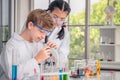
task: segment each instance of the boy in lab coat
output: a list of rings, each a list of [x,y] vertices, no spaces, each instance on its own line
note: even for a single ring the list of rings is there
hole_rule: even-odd
[[[6,46],[4,47],[0,56],[0,80],[10,80],[12,77],[12,68],[13,62],[17,61],[16,62],[17,68],[17,78],[20,80],[27,76],[33,76],[35,74],[39,74],[40,72],[39,66],[38,64],[42,63],[42,62],[48,58],[49,58],[50,54],[50,49],[51,47],[55,48],[57,47],[56,44],[49,41],[47,42],[47,46],[43,47],[40,49],[37,48],[37,43],[35,42],[38,42],[43,39],[44,39],[47,34],[50,34],[54,27],[53,25],[53,21],[50,15],[45,11],[40,9],[36,9],[36,10],[31,11],[28,16],[26,22],[26,28],[21,34],[15,33],[14,34],[8,41],[6,44]],[[15,56],[17,60],[12,61]],[[13,57],[13,52],[16,55],[14,56]]]

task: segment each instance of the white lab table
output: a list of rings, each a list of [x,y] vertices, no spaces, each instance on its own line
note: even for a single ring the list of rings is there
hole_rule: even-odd
[[[120,80],[120,71],[111,71],[113,72],[109,71],[101,71],[101,75],[99,76],[95,76],[87,78],[88,77],[83,76],[79,78],[72,78],[71,76],[70,80]]]

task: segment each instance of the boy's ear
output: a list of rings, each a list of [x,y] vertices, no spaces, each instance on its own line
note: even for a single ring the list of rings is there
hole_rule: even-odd
[[[28,24],[28,29],[32,29],[34,26],[33,22],[30,21]]]

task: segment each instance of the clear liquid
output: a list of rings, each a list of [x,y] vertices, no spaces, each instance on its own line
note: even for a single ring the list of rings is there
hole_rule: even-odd
[[[12,65],[12,80],[17,80],[17,65]]]

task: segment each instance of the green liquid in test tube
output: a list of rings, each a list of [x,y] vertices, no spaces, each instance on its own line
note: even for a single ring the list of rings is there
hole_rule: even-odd
[[[63,80],[68,80],[68,75],[67,74],[63,74]]]

